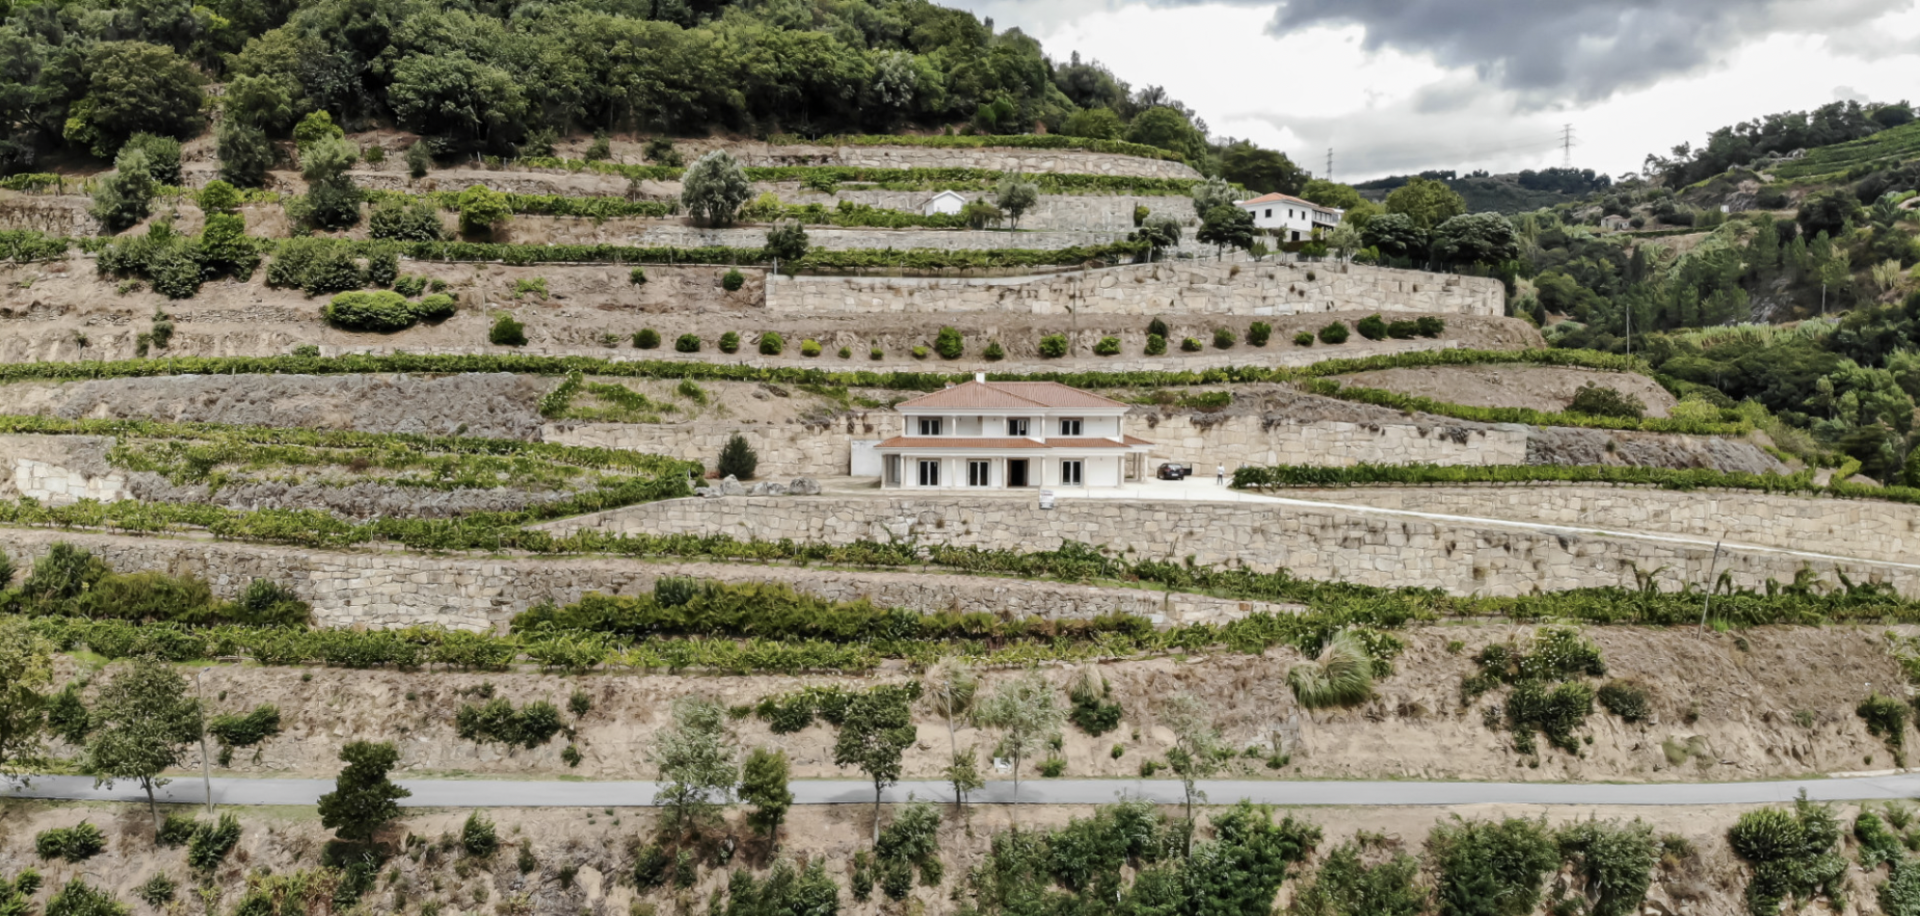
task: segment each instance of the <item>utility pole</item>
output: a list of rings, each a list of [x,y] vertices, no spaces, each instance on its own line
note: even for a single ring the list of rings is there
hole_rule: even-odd
[[[1563,151],[1563,167],[1567,168],[1571,168],[1571,147],[1573,143],[1573,128],[1570,123],[1563,125],[1563,135],[1562,139]]]
[[[1327,152],[1326,177],[1326,181],[1333,182],[1333,148],[1330,147]]]

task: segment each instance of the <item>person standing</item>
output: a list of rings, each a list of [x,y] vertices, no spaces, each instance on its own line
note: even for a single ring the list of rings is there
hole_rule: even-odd
[[[1224,486],[1225,482],[1225,468],[1223,463],[1217,465],[1216,474],[1216,485]]]

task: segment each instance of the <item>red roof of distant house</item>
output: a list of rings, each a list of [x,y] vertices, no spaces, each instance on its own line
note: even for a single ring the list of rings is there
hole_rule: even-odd
[[[1297,197],[1275,192],[1240,202],[1240,206],[1279,202],[1291,203],[1325,211],[1330,211],[1336,209],[1317,204]]]
[[[1104,409],[1125,408],[1126,404],[1054,382],[990,382],[971,381],[903,402],[898,407],[905,408],[988,409],[1017,409],[1046,408],[1059,409],[1082,408]]]
[[[1150,442],[1127,435],[1122,442],[1106,438],[1050,438],[1043,442],[1028,438],[992,437],[925,437],[896,436],[880,442],[875,448],[994,449],[1100,448],[1125,448],[1135,446],[1151,446]]]

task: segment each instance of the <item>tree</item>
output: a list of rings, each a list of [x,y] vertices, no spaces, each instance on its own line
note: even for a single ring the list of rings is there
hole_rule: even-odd
[[[340,137],[324,137],[299,146],[302,173],[308,184],[308,219],[317,227],[333,230],[350,227],[359,221],[360,194],[347,172],[358,158],[360,150],[354,144]]]
[[[384,826],[399,816],[398,800],[412,796],[411,792],[393,783],[388,775],[399,759],[394,745],[387,742],[353,741],[341,749],[340,759],[347,764],[337,777],[335,790],[319,797],[318,808],[324,828],[333,829],[341,840],[358,844],[369,844]]]
[[[666,809],[669,821],[679,832],[695,829],[715,818],[719,809],[730,802],[733,790],[741,782],[736,748],[723,706],[709,697],[689,696],[677,699],[672,706],[674,725],[660,734],[648,756],[659,769],[661,782],[654,803]]]
[[[1518,245],[1511,222],[1502,214],[1491,212],[1452,217],[1441,224],[1433,231],[1431,247],[1434,257],[1445,264],[1458,265],[1482,264],[1492,266],[1518,257]]]
[[[905,697],[894,691],[871,690],[856,695],[848,702],[836,739],[833,752],[836,766],[858,768],[872,780],[875,788],[873,835],[876,844],[879,838],[881,796],[885,787],[898,781],[902,771],[902,755],[918,738]]]
[[[1194,800],[1206,797],[1197,788],[1197,782],[1213,775],[1222,766],[1219,759],[1220,737],[1205,702],[1191,693],[1184,691],[1167,696],[1159,711],[1159,718],[1175,734],[1175,745],[1167,754],[1169,766],[1182,780],[1188,821],[1192,822]]]
[[[1319,205],[1343,210],[1349,210],[1362,204],[1364,200],[1357,190],[1350,186],[1321,179],[1312,179],[1307,181],[1298,196]]]
[[[1046,749],[1048,740],[1060,730],[1065,720],[1065,712],[1055,700],[1053,688],[1039,672],[1030,670],[1004,684],[981,702],[976,717],[981,724],[1001,730],[1002,736],[996,754],[1012,759],[1016,797],[1019,789],[1021,765],[1025,759]]]
[[[242,201],[241,194],[228,182],[216,179],[200,190],[196,196],[196,200],[203,213],[210,215],[217,214],[231,214],[237,212]]]
[[[742,801],[755,807],[747,819],[750,826],[771,840],[777,838],[779,829],[794,799],[790,786],[790,769],[785,750],[770,751],[764,748],[755,748],[749,755],[744,765],[739,794]]]
[[[326,140],[338,140],[344,138],[344,130],[336,124],[327,110],[314,110],[305,115],[293,129],[292,136],[297,145],[303,147]]]
[[[1156,253],[1178,245],[1182,235],[1182,228],[1180,222],[1172,216],[1161,214],[1154,214],[1147,217],[1133,236],[1136,240],[1148,242]]]
[[[1237,206],[1238,195],[1224,179],[1214,177],[1193,185],[1191,191],[1195,212],[1203,217],[1217,206]]]
[[[147,795],[157,833],[160,825],[153,789],[167,783],[158,774],[177,765],[185,745],[197,739],[201,720],[199,704],[186,696],[186,679],[160,658],[146,654],[125,662],[99,691],[92,714],[96,726],[84,753],[87,770],[96,776],[96,784],[110,787],[116,779],[136,779]]]
[[[771,257],[791,262],[804,258],[809,248],[809,239],[799,220],[783,220],[767,231],[766,252]]]
[[[299,93],[298,84],[291,80],[275,76],[238,74],[229,79],[221,102],[224,113],[224,119],[272,133],[283,131],[292,123],[295,112],[295,101]]]
[[[442,238],[443,230],[438,208],[428,199],[403,200],[398,198],[387,198],[373,209],[368,220],[370,238],[403,241],[437,241]]]
[[[17,776],[24,770],[40,766],[44,763],[43,741],[46,728],[47,689],[52,679],[51,644],[28,628],[25,617],[8,616],[0,619],[0,775]]]
[[[494,227],[509,220],[512,212],[506,195],[482,185],[476,184],[464,189],[459,195],[456,203],[461,231],[466,234],[477,235],[484,233],[491,237]]]
[[[443,54],[417,53],[404,57],[392,70],[392,82],[387,91],[388,102],[399,124],[433,139],[434,147],[444,152],[464,151],[511,141],[523,130],[529,102],[519,80],[510,72],[457,51]]]
[[[128,150],[116,158],[114,172],[98,183],[90,212],[110,234],[124,231],[148,216],[155,189],[147,167],[146,153],[139,150]]]
[[[1210,244],[1216,246],[1217,256],[1226,246],[1244,250],[1252,247],[1255,233],[1254,217],[1251,212],[1237,205],[1230,204],[1215,207],[1204,214],[1202,224],[1196,235],[1196,240],[1203,244]]]
[[[1022,215],[1038,203],[1039,189],[1037,184],[1018,175],[1008,175],[1000,181],[996,189],[995,205],[1009,217],[1012,228],[1016,228]]]
[[[1239,184],[1258,194],[1275,192],[1298,196],[1307,184],[1308,174],[1282,153],[1261,148],[1249,141],[1238,141],[1228,145],[1220,152],[1219,163],[1220,175],[1228,182]]]
[[[1381,254],[1389,257],[1418,259],[1424,257],[1427,247],[1427,233],[1416,225],[1411,217],[1400,213],[1384,213],[1370,219],[1360,233],[1366,247],[1376,248]]]
[[[428,173],[432,165],[431,153],[424,141],[418,141],[407,149],[406,160],[410,177],[414,179],[424,178]]]
[[[949,734],[951,762],[944,774],[954,786],[957,803],[964,807],[966,792],[979,788],[981,782],[974,754],[970,751],[964,754],[958,749],[954,723],[956,719],[965,717],[973,708],[978,695],[978,678],[971,665],[957,656],[942,659],[927,671],[922,694],[929,698],[933,707],[945,720]]]
[[[1186,115],[1171,107],[1155,106],[1141,113],[1134,118],[1127,131],[1126,140],[1178,153],[1195,163],[1202,161],[1206,153],[1205,137],[1193,125]]]
[[[274,149],[264,130],[238,121],[222,121],[216,136],[216,147],[221,178],[237,186],[253,188],[261,186],[275,159]]]
[[[1005,215],[1000,209],[984,199],[977,199],[964,204],[959,215],[969,228],[975,230],[982,230],[1001,221]]]
[[[681,201],[683,209],[691,216],[712,226],[724,226],[732,223],[738,210],[751,197],[751,186],[737,160],[724,150],[715,150],[698,159],[683,175]]]
[[[1441,181],[1414,177],[1407,184],[1390,192],[1384,203],[1388,213],[1405,214],[1422,232],[1429,231],[1449,219],[1465,212],[1465,199]]]
[[[719,456],[717,468],[722,477],[732,476],[739,480],[749,480],[753,478],[757,469],[757,454],[742,434],[736,433],[732,434]]]
[[[1126,130],[1126,124],[1112,109],[1103,106],[1074,112],[1065,119],[1060,133],[1066,136],[1105,140],[1115,140],[1120,138]]]
[[[1839,238],[1849,223],[1860,216],[1861,208],[1852,190],[1841,188],[1818,193],[1805,199],[1796,214],[1796,220],[1803,234],[1811,238],[1825,232],[1830,238]]]
[[[121,151],[137,150],[145,154],[147,173],[156,185],[177,186],[181,185],[181,145],[178,140],[142,132],[131,135]]]
[[[143,132],[172,137],[188,136],[200,130],[204,97],[199,74],[172,49],[138,41],[102,41],[85,54],[86,94],[70,106],[63,133],[68,141],[88,148],[96,157],[112,157],[132,134]]]

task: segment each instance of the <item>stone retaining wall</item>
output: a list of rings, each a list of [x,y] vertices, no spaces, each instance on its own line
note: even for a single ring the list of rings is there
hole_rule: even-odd
[[[587,528],[619,533],[680,534],[836,544],[866,540],[911,542],[1027,552],[1055,550],[1071,539],[1124,556],[1271,571],[1284,568],[1299,576],[1369,585],[1441,588],[1455,594],[1511,595],[1595,587],[1636,587],[1636,570],[1652,573],[1666,587],[1708,582],[1714,546],[1660,539],[1550,531],[1471,518],[1435,518],[1301,503],[1161,501],[1061,497],[1054,510],[1040,510],[1032,496],[858,496],[831,493],[817,498],[737,497],[664,501],[548,524],[555,533]],[[1716,564],[1740,588],[1764,588],[1768,580],[1789,583],[1804,566],[1831,582],[1842,572],[1855,582],[1887,583],[1905,595],[1920,596],[1920,567],[1865,560],[1830,561],[1817,556],[1729,545]]]
[[[1479,465],[1524,464],[1528,427],[1513,425],[1487,427],[1274,420],[1256,416],[1159,415],[1151,410],[1138,410],[1127,419],[1129,432],[1156,443],[1152,459],[1228,466],[1288,464],[1345,466],[1358,463]],[[853,442],[885,438],[898,433],[899,417],[886,410],[854,412],[826,423],[743,424],[721,420],[655,424],[548,424],[542,431],[543,440],[571,445],[625,449],[711,463],[732,434],[739,431],[756,449],[762,478],[848,475]]]
[[[1199,173],[1183,162],[1073,149],[1047,150],[990,147],[962,148],[880,145],[871,146],[779,145],[758,142],[681,140],[674,145],[689,164],[713,148],[725,147],[745,167],[816,166],[839,166],[885,168],[963,168],[1032,173],[1087,174],[1163,178],[1199,178]]]
[[[1335,263],[1263,262],[1220,263],[1180,262],[1164,264],[1124,266],[1076,273],[1036,277],[969,279],[782,276],[769,281],[766,300],[769,311],[814,314],[853,313],[940,313],[994,311],[1011,313],[1145,316],[1190,313],[1267,316],[1308,312],[1367,311],[1496,316],[1505,312],[1504,289],[1498,280]]]
[[[1920,557],[1920,506],[1865,499],[1841,499],[1732,490],[1670,491],[1651,487],[1530,483],[1439,487],[1360,487],[1274,491],[1276,495],[1397,509],[1640,532],[1661,532],[1797,550],[1805,550],[1911,563]]]
[[[32,498],[51,506],[66,506],[83,499],[114,501],[128,497],[128,475],[107,468],[103,455],[114,444],[110,437],[78,436],[39,436],[10,434],[0,436],[0,469],[6,476],[0,478],[0,499]]]
[[[884,249],[985,250],[996,249],[1027,249],[1050,250],[1080,246],[1101,246],[1124,240],[1127,231],[1115,230],[1095,231],[1055,230],[1009,232],[960,229],[899,229],[808,226],[806,230],[810,246],[825,250]],[[768,229],[761,227],[706,229],[665,220],[652,222],[623,239],[628,245],[691,248],[718,246],[741,248],[765,248]],[[570,218],[548,222],[578,224],[582,239],[593,239],[597,228],[591,219]],[[556,237],[549,242],[569,242],[568,237]]]
[[[254,577],[285,584],[313,606],[322,626],[380,628],[433,625],[468,630],[502,630],[514,615],[543,600],[567,604],[592,591],[630,595],[650,591],[659,576],[687,576],[731,582],[773,582],[833,600],[867,599],[879,606],[1059,618],[1083,618],[1118,612],[1145,616],[1167,624],[1228,621],[1256,612],[1293,613],[1295,606],[1138,589],[1104,588],[1006,578],[944,574],[820,570],[768,565],[653,563],[631,560],[518,557],[485,559],[425,554],[309,550],[214,541],[0,528],[0,546],[24,568],[61,540],[93,552],[118,572],[158,571],[202,577],[224,598],[238,594]]]

